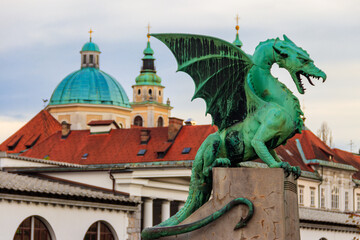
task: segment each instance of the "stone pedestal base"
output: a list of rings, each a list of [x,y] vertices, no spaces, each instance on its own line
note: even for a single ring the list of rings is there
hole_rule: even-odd
[[[196,221],[220,209],[230,201],[235,198],[241,197],[247,198],[253,202],[255,211],[253,216],[246,227],[236,230],[233,229],[241,217],[245,217],[247,212],[247,207],[242,205],[237,206],[211,224],[192,232],[174,236],[161,238],[163,240],[177,239],[178,240],[208,240],[212,239],[221,240],[233,240],[237,239],[242,240],[248,240],[252,239],[261,240],[300,240],[299,225],[299,218],[296,185],[292,175],[285,179],[283,169],[221,168],[215,168],[213,171],[213,198],[180,224],[184,224]]]

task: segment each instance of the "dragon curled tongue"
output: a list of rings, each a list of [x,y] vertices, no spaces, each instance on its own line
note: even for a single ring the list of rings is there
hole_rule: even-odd
[[[193,98],[202,98],[206,101],[207,113],[211,114],[214,124],[218,126],[218,132],[212,134],[203,142],[196,155],[193,165],[188,198],[183,208],[169,219],[154,227],[144,229],[142,233],[143,239],[155,239],[160,237],[184,233],[197,229],[213,221],[238,204],[246,204],[249,208],[248,216],[236,225],[235,229],[245,226],[251,218],[253,211],[253,205],[249,200],[242,198],[235,199],[222,209],[198,222],[184,225],[178,225],[200,207],[209,199],[212,189],[212,168],[217,166],[228,167],[237,167],[242,162],[249,161],[259,158],[271,168],[283,168],[287,174],[294,174],[296,178],[300,176],[300,168],[281,161],[274,149],[296,134],[301,132],[303,121],[299,101],[286,86],[273,77],[270,72],[271,66],[275,63],[289,72],[300,94],[304,94],[305,89],[301,78],[307,79],[313,85],[312,78],[326,80],[326,74],[317,68],[307,52],[299,47],[284,35],[284,41],[277,38],[261,42],[256,48],[252,57],[234,45],[220,39],[206,36],[183,34],[151,34],[168,46],[176,58],[178,65],[178,70],[188,73],[194,81],[196,88]]]

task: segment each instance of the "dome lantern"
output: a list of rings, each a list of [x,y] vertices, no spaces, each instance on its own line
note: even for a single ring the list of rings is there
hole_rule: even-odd
[[[84,44],[81,51],[80,50],[81,56],[81,68],[93,67],[98,69],[99,67],[99,56],[101,52],[100,51],[98,45],[92,42],[92,39],[91,34],[94,32],[90,29],[89,33],[90,33],[90,41]]]

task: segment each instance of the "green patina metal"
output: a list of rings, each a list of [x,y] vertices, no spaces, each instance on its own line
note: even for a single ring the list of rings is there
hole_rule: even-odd
[[[297,46],[284,35],[284,40],[277,39],[270,39],[259,44],[252,56],[248,55],[235,45],[213,37],[184,34],[151,34],[167,45],[174,55],[178,64],[178,70],[188,73],[194,81],[196,86],[194,98],[202,98],[206,101],[207,112],[212,115],[213,123],[217,125],[219,129],[216,133],[210,135],[203,143],[199,149],[194,160],[188,198],[184,206],[178,213],[155,227],[145,229],[141,235],[147,239],[153,239],[159,236],[174,235],[174,229],[186,229],[190,231],[202,227],[199,223],[190,229],[186,226],[178,225],[200,207],[209,199],[212,189],[212,168],[217,166],[226,167],[238,167],[239,163],[261,158],[269,168],[283,168],[287,174],[293,173],[296,178],[300,176],[301,172],[299,167],[293,167],[288,163],[282,162],[273,149],[281,144],[285,144],[287,140],[301,131],[303,123],[299,101],[285,85],[272,76],[270,70],[272,65],[276,63],[282,68],[288,70],[300,93],[304,93],[304,89],[301,76],[305,77],[313,85],[311,78],[322,78],[325,82],[326,74],[316,67],[306,51]],[[246,220],[249,221],[252,215],[251,210]]]
[[[85,43],[83,46],[81,51],[91,51],[100,52],[98,45],[90,41],[90,42]]]
[[[152,72],[144,72],[137,76],[135,80],[136,84],[134,85],[143,85],[154,86],[154,85],[163,87],[161,84],[161,78],[156,74]]]
[[[254,212],[254,208],[252,202],[247,199],[243,198],[236,198],[231,201],[221,209],[206,217],[198,221],[188,224],[174,226],[174,227],[170,229],[167,227],[159,227],[153,228],[153,231],[142,231],[142,239],[154,239],[167,236],[172,235],[180,234],[192,231],[202,227],[214,221],[229,211],[234,207],[240,204],[247,205],[249,210],[248,214],[243,220],[242,217],[233,230],[243,227],[245,227],[247,223],[250,219]]]
[[[155,59],[153,56],[154,52],[150,45],[150,43],[148,40],[147,45],[147,46],[143,52],[144,53],[144,57],[142,58],[143,64],[142,69],[141,67],[140,75],[136,77],[135,82],[137,83],[134,85],[145,85],[158,86],[165,87],[161,85],[161,79],[156,73],[155,67],[154,63]]]
[[[340,169],[344,170],[357,172],[359,170],[351,165],[338,163],[323,160],[317,159],[310,159],[312,160],[308,160],[308,164],[311,165],[316,165],[328,167],[333,168]]]
[[[93,104],[113,105],[123,107],[130,108],[129,100],[124,90],[117,80],[108,74],[96,68],[83,68],[70,74],[61,81],[54,91],[50,100],[49,105],[74,104],[74,103]]]
[[[233,43],[234,45],[240,48],[241,48],[243,44],[239,38],[239,34],[237,33],[236,33],[236,37]]]

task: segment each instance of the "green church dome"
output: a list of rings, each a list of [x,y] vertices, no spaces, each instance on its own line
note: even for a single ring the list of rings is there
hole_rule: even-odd
[[[136,80],[136,85],[156,85],[161,86],[161,78],[156,74],[152,72],[143,72],[138,76],[136,77],[135,82]]]
[[[98,45],[90,41],[90,42],[85,43],[83,46],[81,51],[91,51],[100,52]]]
[[[72,104],[76,103],[93,104],[97,104],[112,105],[130,108],[129,100],[124,90],[117,80],[106,73],[96,68],[87,67],[89,68],[83,68],[70,74],[61,81],[54,91],[50,100],[49,105]]]

